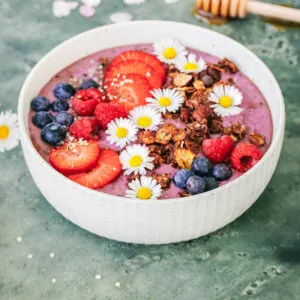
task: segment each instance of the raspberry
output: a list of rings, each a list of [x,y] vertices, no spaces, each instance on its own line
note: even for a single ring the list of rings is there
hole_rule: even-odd
[[[259,148],[258,149],[255,145],[248,143],[239,143],[234,149],[231,154],[230,159],[230,160],[232,167],[238,171],[242,172],[246,172],[247,171],[251,168],[262,158],[262,154]]]
[[[128,114],[127,113],[125,109],[122,105],[118,104],[99,103],[96,107],[95,112],[95,116],[101,128],[106,129],[107,129],[107,125],[113,120],[117,118],[122,118],[120,117],[126,118]]]
[[[99,128],[97,121],[93,118],[81,118],[77,120],[70,126],[69,130],[71,135],[77,138],[82,138],[88,140],[98,140],[99,138],[98,134]]]
[[[103,95],[98,89],[94,88],[90,88],[86,90],[81,90],[77,92],[74,96],[72,100],[72,106],[74,110],[78,115],[83,116],[92,116],[94,112],[96,105],[101,102],[104,102],[104,97]]]
[[[234,146],[234,142],[232,138],[229,136],[222,136],[221,138],[217,139],[205,139],[202,144],[202,149],[205,156],[211,161],[215,163],[220,163],[225,161],[229,156]]]

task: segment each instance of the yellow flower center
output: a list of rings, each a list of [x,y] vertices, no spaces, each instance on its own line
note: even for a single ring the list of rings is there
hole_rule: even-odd
[[[117,137],[119,138],[123,138],[127,136],[128,132],[126,128],[120,127],[119,127],[116,132]]]
[[[196,63],[188,62],[185,66],[185,70],[190,71],[194,71],[198,69],[198,65]]]
[[[171,47],[167,48],[163,51],[165,52],[163,53],[165,58],[168,59],[174,59],[176,57],[177,53],[175,49]]]
[[[142,200],[148,200],[150,199],[152,195],[152,191],[148,188],[146,187],[142,187],[138,190],[137,195],[137,197]]]
[[[4,140],[5,139],[9,136],[10,130],[8,126],[4,125],[3,125],[1,126],[0,127],[0,139]]]
[[[150,117],[146,116],[144,116],[140,117],[137,121],[138,125],[141,127],[147,128],[151,126],[152,123],[152,119]]]
[[[171,99],[167,97],[161,97],[159,100],[160,107],[161,106],[166,107],[171,105],[172,103]]]
[[[143,160],[141,156],[139,155],[135,155],[131,157],[129,163],[131,167],[138,167],[142,164]]]
[[[231,97],[225,95],[221,97],[220,96],[219,103],[222,107],[227,108],[233,105],[232,104],[233,101]]]

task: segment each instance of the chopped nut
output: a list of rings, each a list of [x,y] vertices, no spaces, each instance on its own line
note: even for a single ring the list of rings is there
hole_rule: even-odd
[[[180,120],[184,123],[188,123],[190,118],[189,117],[189,112],[187,108],[183,107],[181,107],[180,112]]]
[[[175,142],[179,142],[184,141],[184,140],[186,137],[186,132],[182,129],[178,128],[176,132],[172,137],[172,140]]]
[[[255,132],[251,132],[248,136],[249,141],[256,146],[259,147],[263,146],[265,144],[265,140],[263,136]]]
[[[224,70],[231,73],[235,73],[238,72],[238,68],[237,67],[233,62],[226,58],[222,59],[224,60],[219,61],[217,66],[218,66],[223,69],[226,69]]]
[[[192,140],[189,139],[185,141],[185,146],[191,151],[196,154],[200,152],[201,148],[201,143],[202,142],[198,143]]]
[[[243,139],[245,136],[247,130],[245,125],[238,122],[234,122],[232,125],[232,133],[240,139]]]
[[[176,75],[173,80],[173,84],[177,87],[182,87],[186,86],[190,83],[193,78],[193,76],[185,73],[179,73],[178,75],[177,73],[177,77]]]
[[[212,113],[212,110],[209,104],[210,103],[205,103],[207,104],[199,104],[199,105],[192,114],[192,118],[196,121],[200,121],[204,118],[208,118]]]
[[[155,132],[147,130],[143,130],[145,131],[139,131],[137,135],[137,142],[140,143],[147,145],[154,144],[155,142]]]
[[[206,87],[205,89],[205,84],[200,80],[196,80],[193,82],[193,86],[196,90],[205,91]]]
[[[171,182],[171,178],[170,174],[166,173],[160,174],[154,173],[150,176],[157,181],[157,183],[161,185],[162,189],[166,189],[170,187]]]
[[[223,127],[223,130],[222,131],[224,135],[231,135],[232,131],[231,127]]]
[[[222,118],[214,118],[210,119],[208,124],[210,133],[216,134],[221,132],[223,128],[223,123],[221,119]]]
[[[174,157],[179,167],[182,168],[190,169],[191,167],[191,165],[195,156],[195,154],[191,151],[187,149],[183,148],[175,148],[174,153]]]

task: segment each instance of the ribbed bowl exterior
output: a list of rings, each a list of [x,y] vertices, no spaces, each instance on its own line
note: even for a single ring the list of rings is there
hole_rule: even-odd
[[[281,152],[284,130],[284,106],[282,96],[276,80],[260,60],[242,46],[235,42],[219,34],[195,26],[171,22],[151,21],[144,21],[126,25],[127,29],[116,25],[98,28],[75,37],[52,51],[35,67],[28,77],[22,89],[19,102],[19,118],[21,130],[21,141],[25,159],[30,172],[36,184],[46,199],[63,215],[73,223],[95,234],[112,239],[127,242],[147,244],[161,244],[178,242],[193,239],[210,233],[230,223],[242,214],[256,201],[267,185],[276,167]],[[248,75],[247,70],[243,71],[260,87],[266,98],[271,97],[273,102],[269,103],[273,118],[274,128],[273,140],[269,149],[261,161],[253,168],[242,176],[228,184],[217,189],[203,194],[179,199],[152,201],[141,201],[117,197],[87,189],[69,180],[54,170],[41,158],[32,145],[28,133],[27,118],[30,100],[53,75],[66,66],[84,56],[107,47],[112,43],[102,46],[92,45],[90,51],[80,50],[78,54],[63,55],[69,48],[76,49],[74,45],[83,44],[91,38],[100,36],[105,40],[115,36],[119,30],[129,30],[133,36],[128,39],[120,37],[120,45],[135,43],[153,42],[156,37],[173,32],[173,36],[186,41],[187,45],[218,55],[213,49],[220,43],[223,47],[224,56],[230,57],[231,52],[238,52],[240,56],[246,57],[249,67],[255,63],[261,68]],[[187,42],[192,38],[193,34],[202,35],[208,46]],[[48,73],[39,76],[41,68],[45,69],[48,65]],[[142,34],[150,30],[158,33]],[[261,80],[265,80],[265,85],[261,85]],[[60,63],[53,63],[54,59]]]

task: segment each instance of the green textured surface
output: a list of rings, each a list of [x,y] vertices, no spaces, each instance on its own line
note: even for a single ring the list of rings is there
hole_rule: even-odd
[[[279,81],[285,97],[287,112],[287,125],[283,152],[276,172],[266,190],[254,206],[234,223],[214,234],[186,243],[161,246],[141,246],[120,243],[97,237],[73,225],[57,213],[42,196],[34,184],[27,170],[20,147],[0,155],[0,256],[0,299],[32,300],[39,299],[88,299],[92,300],[99,299],[229,299],[300,299],[300,236],[299,215],[300,211],[299,174],[300,129],[299,78],[300,30],[277,32],[268,27],[257,17],[251,17],[244,21],[235,21],[221,27],[212,27],[217,31],[232,37],[252,49],[271,69]],[[88,21],[75,11],[68,18],[58,19],[52,15],[50,0],[1,0],[0,5],[0,70],[0,111],[11,109],[16,112],[18,94],[25,77],[36,62],[57,44],[79,32],[109,23],[109,14],[118,11],[131,12],[135,19],[158,19],[182,21],[203,26],[191,17],[190,12],[193,0],[181,0],[175,5],[169,5],[160,0],[149,0],[144,4],[133,6],[125,6],[121,0],[103,0],[94,18]],[[293,4],[300,7],[300,0],[294,0]],[[95,279],[95,274],[101,274],[102,280]],[[17,241],[18,236],[22,236],[22,242]],[[120,288],[114,285],[120,281]],[[52,251],[56,255],[50,258]]]

